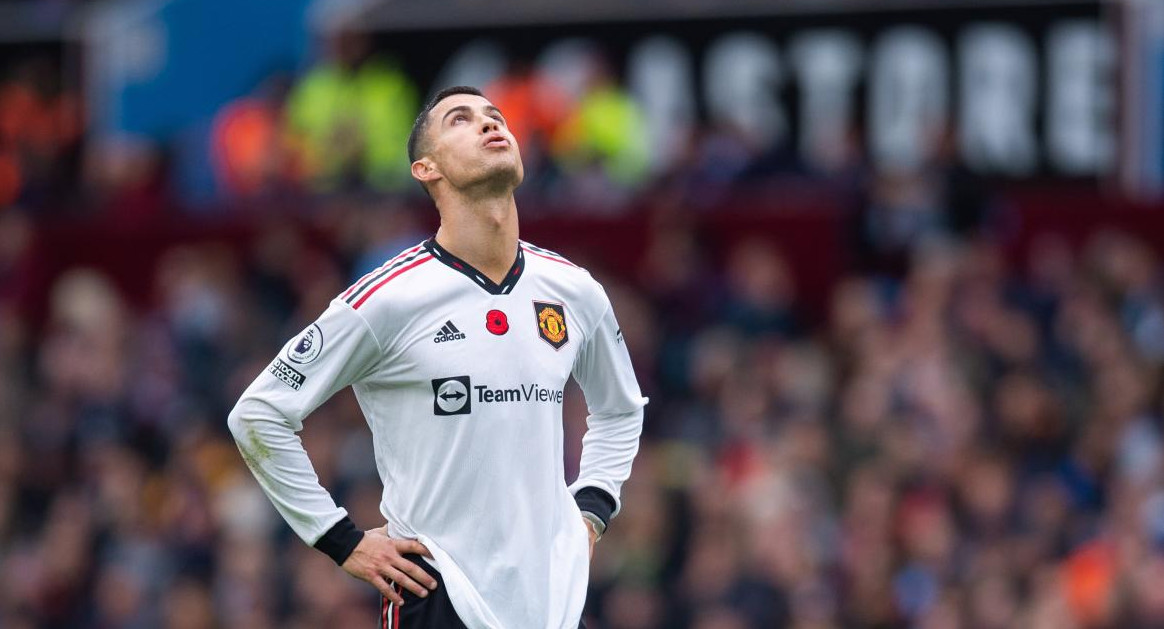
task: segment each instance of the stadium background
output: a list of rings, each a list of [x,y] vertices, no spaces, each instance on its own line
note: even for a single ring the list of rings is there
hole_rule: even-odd
[[[586,615],[590,628],[827,628],[1144,629],[1164,626],[1164,203],[1164,4],[1145,1],[917,0],[568,2],[160,0],[113,2],[14,0],[0,6],[0,628],[366,627],[376,618],[376,594],[291,536],[250,477],[225,430],[225,413],[282,342],[314,318],[353,278],[434,229],[435,212],[404,171],[403,143],[416,108],[433,89],[455,82],[482,85],[517,126],[529,174],[518,198],[524,237],[589,267],[612,295],[645,392],[652,398],[625,509],[597,549]],[[324,482],[364,528],[378,525],[378,487],[365,424],[348,392],[318,410],[301,435]],[[585,408],[576,390],[567,399],[568,470],[575,470]]]

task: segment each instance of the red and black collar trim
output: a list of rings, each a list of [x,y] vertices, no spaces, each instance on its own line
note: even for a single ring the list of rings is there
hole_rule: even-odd
[[[462,260],[439,245],[434,238],[430,238],[424,244],[425,249],[432,254],[434,258],[471,279],[480,287],[491,294],[498,295],[509,294],[512,290],[523,273],[525,263],[522,243],[518,244],[515,261],[500,284],[495,283],[489,278],[468,263]]]

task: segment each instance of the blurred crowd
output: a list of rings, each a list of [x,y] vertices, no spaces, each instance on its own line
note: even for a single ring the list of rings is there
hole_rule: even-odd
[[[0,208],[16,204],[40,218],[91,218],[140,224],[190,214],[228,219],[285,204],[326,208],[370,195],[408,203],[427,198],[411,178],[406,140],[428,89],[383,42],[364,32],[341,29],[321,35],[318,58],[295,75],[278,71],[257,82],[250,91],[160,137],[90,126],[75,62],[70,65],[63,43],[26,52],[5,48],[0,65]],[[692,111],[669,120],[652,119],[602,47],[580,43],[566,54],[511,58],[501,68],[450,68],[453,77],[491,76],[478,86],[501,108],[521,147],[526,176],[518,196],[542,213],[628,214],[666,189],[697,209],[716,208],[740,189],[780,179],[846,195],[867,195],[861,205],[888,218],[863,228],[881,231],[874,238],[898,247],[924,231],[976,225],[979,190],[970,170],[953,171],[958,158],[949,129],[932,128],[924,160],[906,172],[871,168],[858,124],[837,130],[806,155],[801,155],[789,137],[758,134],[748,116],[728,116],[717,122],[696,120]],[[941,213],[959,203],[972,214],[952,210],[953,224],[937,225]]]
[[[159,137],[89,126],[78,85],[84,77],[67,73],[62,47],[27,55],[27,60],[0,68],[0,207],[16,202],[42,216],[94,216],[138,222],[166,217],[180,210],[229,209],[232,213],[265,204],[374,194],[412,201],[425,196],[411,178],[405,143],[429,86],[419,84],[410,70],[369,34],[342,30],[321,38],[319,58],[296,75],[278,71],[262,79],[247,93],[224,103],[205,120],[194,120]],[[732,185],[785,176],[823,179],[828,184],[845,187],[863,162],[856,129],[840,132],[841,142],[819,163],[803,163],[786,141],[764,142],[739,123],[699,124],[649,120],[643,104],[631,93],[603,49],[585,46],[556,61],[515,58],[497,76],[478,85],[502,110],[521,147],[527,178],[519,194],[549,211],[626,212],[661,186],[684,189],[694,202],[712,206]]]
[[[169,137],[155,137],[107,129],[90,129],[79,89],[83,76],[66,72],[66,52],[62,43],[24,49],[9,45],[0,57],[0,207],[17,203],[41,216],[97,216],[138,221],[162,218],[179,208],[199,203],[236,207],[257,202],[332,198],[370,193],[404,199],[422,198],[423,192],[411,179],[405,143],[425,95],[413,77],[369,35],[344,30],[322,38],[319,59],[294,76],[277,71],[256,84],[250,92],[223,104],[208,121],[191,121],[189,129],[174,129]],[[522,192],[547,204],[554,201],[624,207],[651,183],[643,110],[617,81],[597,52],[572,89],[523,62],[481,88],[505,110],[523,149],[528,181]],[[190,191],[187,178],[213,190]]]
[[[594,614],[616,627],[797,628],[879,627],[1029,629],[1164,627],[1164,599],[1157,583],[1164,570],[1164,482],[1161,435],[1164,305],[1158,256],[1133,237],[1112,233],[1097,235],[1081,253],[1052,238],[1038,242],[1024,266],[1010,272],[996,249],[986,242],[919,250],[900,282],[858,273],[837,284],[827,319],[807,327],[795,317],[797,302],[778,252],[761,244],[740,244],[722,269],[638,287],[644,297],[623,312],[623,326],[655,376],[650,442],[623,497],[629,508],[595,562]]]
[[[692,215],[672,211],[651,216],[647,246],[635,268],[603,268],[601,251],[578,251],[610,292],[650,404],[641,453],[623,495],[625,508],[597,549],[586,613],[590,628],[791,629],[891,628],[946,629],[1142,629],[1164,626],[1164,386],[1164,267],[1158,255],[1134,235],[1099,233],[1081,248],[1050,236],[1034,243],[1026,260],[1009,265],[990,238],[919,239],[891,266],[859,261],[833,289],[825,312],[812,312],[783,252],[760,233],[713,249]],[[33,226],[14,211],[0,214],[0,614],[5,629],[368,627],[378,612],[376,593],[292,536],[250,476],[225,428],[226,412],[284,340],[300,330],[375,259],[425,236],[407,211],[370,207],[337,218],[324,230],[281,221],[261,230],[248,247],[208,244],[174,245],[155,266],[150,306],[133,308],[112,277],[75,268],[53,280],[45,321],[21,314],[13,289],[28,281],[21,261]],[[322,479],[361,527],[377,527],[379,488],[366,424],[346,391],[315,412],[301,435]],[[572,474],[586,410],[576,390],[565,406]]]
[[[210,138],[216,183],[226,199],[256,199],[293,191],[320,196],[361,191],[419,197],[420,190],[411,179],[406,144],[415,116],[426,96],[397,59],[379,49],[369,34],[342,30],[325,37],[322,59],[294,80],[276,74],[247,95],[225,105],[215,116]],[[596,53],[578,72],[572,86],[534,65],[520,61],[490,83],[478,86],[503,111],[521,146],[528,179],[522,193],[543,200],[579,200],[577,194],[586,193],[585,201],[604,200],[617,205],[647,185],[649,159],[643,109],[616,81],[601,55]]]

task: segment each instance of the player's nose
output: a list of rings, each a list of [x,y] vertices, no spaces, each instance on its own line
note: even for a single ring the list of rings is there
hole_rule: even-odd
[[[488,133],[498,131],[500,127],[498,121],[490,117],[486,117],[483,123],[482,129],[482,133]]]

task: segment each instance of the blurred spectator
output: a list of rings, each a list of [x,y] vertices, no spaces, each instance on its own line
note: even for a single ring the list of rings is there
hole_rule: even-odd
[[[843,191],[856,195],[860,206],[854,216],[861,267],[899,277],[909,265],[909,259],[925,247],[947,240],[972,238],[989,224],[991,201],[984,182],[965,167],[958,158],[952,135],[948,132],[934,135],[926,162],[915,169],[876,169],[861,176],[851,169],[841,170],[833,176]]]
[[[799,332],[795,311],[795,296],[790,270],[778,251],[769,244],[756,240],[750,240],[737,245],[731,252],[727,267],[729,289],[725,306],[724,320],[747,337],[777,336],[790,337]]]
[[[61,202],[75,186],[75,156],[82,133],[83,116],[78,95],[63,83],[60,70],[51,55],[35,55],[11,65],[4,74],[0,87],[0,208],[20,200],[38,209]]]
[[[251,197],[276,191],[283,182],[290,179],[284,123],[284,103],[288,87],[282,77],[270,78],[257,88],[255,93],[236,100],[223,107],[215,117],[211,134],[213,164],[220,190],[230,197]]]
[[[340,29],[327,40],[327,59],[309,71],[292,90],[288,100],[287,121],[295,149],[296,169],[315,190],[326,192],[365,188],[378,191],[401,190],[410,182],[410,166],[406,151],[407,139],[420,104],[417,89],[405,73],[395,63],[375,52],[369,35]]]
[[[553,150],[557,163],[572,179],[570,186],[573,192],[570,196],[574,201],[607,206],[625,201],[625,195],[643,185],[649,173],[649,150],[643,111],[625,89],[617,83],[605,59],[594,53],[587,68],[585,87],[573,112],[559,129],[553,141]]]

